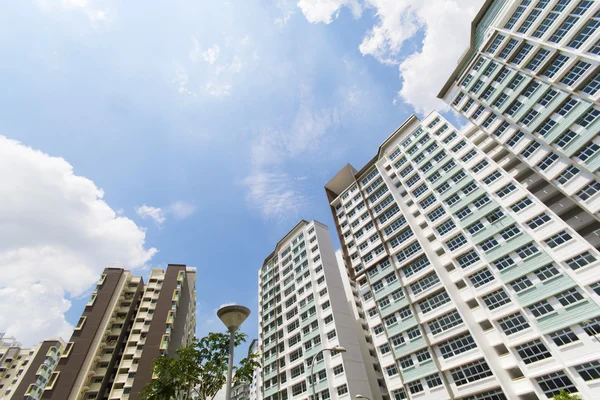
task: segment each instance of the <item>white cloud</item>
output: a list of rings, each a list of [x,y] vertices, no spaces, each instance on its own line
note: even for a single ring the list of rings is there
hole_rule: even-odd
[[[275,17],[274,23],[279,29],[283,29],[291,18],[295,12],[296,5],[294,0],[277,0],[276,7],[280,15],[276,19]]]
[[[114,14],[115,10],[108,5],[107,1],[81,0],[37,0],[39,7],[44,11],[75,11],[83,13],[93,23],[103,23],[109,21],[110,17]]]
[[[218,59],[220,51],[220,47],[216,44],[204,52],[203,51],[202,55],[205,61],[209,62],[210,64],[214,64],[217,59]]]
[[[168,213],[173,215],[177,219],[186,219],[193,215],[197,211],[197,207],[193,204],[183,201],[177,201],[173,203],[168,207]]]
[[[158,207],[147,206],[146,204],[142,204],[144,205],[134,208],[138,216],[145,220],[149,219],[155,221],[158,225],[162,224],[167,220],[162,209]]]
[[[232,85],[226,83],[222,84],[210,82],[200,87],[203,89],[210,95],[218,98],[223,97],[230,96],[231,92]]]
[[[200,58],[201,54],[200,48],[198,40],[194,37],[192,37],[193,45],[192,49],[190,49],[188,55],[191,61],[194,63],[198,62]]]
[[[460,55],[467,49],[470,32],[470,24],[484,0],[363,0],[362,8],[373,8],[377,21],[358,47],[363,55],[371,55],[384,64],[397,65],[403,82],[398,97],[410,104],[420,113],[426,113],[434,109],[442,111],[447,110],[447,105],[435,97],[455,67]],[[323,4],[320,0],[301,0],[299,6],[309,21],[329,23],[339,12],[342,7],[350,7],[355,10],[359,7],[342,0],[329,0]],[[425,34],[421,50],[406,55],[401,52],[404,44],[415,37],[421,29]]]
[[[286,173],[280,172],[268,172],[267,170],[257,169],[244,179],[243,184],[248,188],[247,198],[251,206],[259,210],[265,219],[280,221],[288,217],[294,217],[299,215],[302,209],[308,205],[309,201],[304,191],[299,188],[293,178]]]
[[[359,0],[299,0],[298,5],[309,22],[314,23],[322,22],[327,24],[331,23],[334,18],[337,18],[342,7],[346,6],[350,8],[355,18],[359,18],[362,12],[362,8],[358,1]]]
[[[0,187],[0,255],[0,327],[27,345],[46,338],[60,336],[66,339],[71,336],[72,326],[64,319],[64,313],[71,307],[66,293],[74,297],[80,296],[94,284],[105,266],[112,263],[136,267],[143,267],[158,250],[145,248],[145,232],[131,220],[116,214],[103,199],[103,193],[91,180],[74,174],[72,166],[63,159],[49,156],[0,135],[0,168],[2,179]]]

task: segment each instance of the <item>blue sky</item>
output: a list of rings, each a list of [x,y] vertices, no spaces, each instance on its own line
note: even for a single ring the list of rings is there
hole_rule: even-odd
[[[134,268],[145,276],[150,268],[181,262],[198,268],[198,336],[222,328],[213,313],[221,304],[235,302],[249,306],[254,313],[243,329],[255,338],[257,327],[257,270],[276,243],[300,219],[317,219],[333,227],[323,186],[348,161],[358,168],[373,156],[379,144],[414,111],[421,115],[444,105],[434,96],[467,44],[468,25],[481,0],[416,1],[368,0],[235,1],[223,2],[192,1],[40,0],[16,2],[0,12],[0,88],[0,157],[0,169],[7,178],[0,211],[0,237],[9,239],[0,249],[0,331],[7,330],[27,343],[52,335],[65,334],[81,313],[97,274],[108,264]],[[448,26],[448,19],[466,21],[440,36],[438,26]]]

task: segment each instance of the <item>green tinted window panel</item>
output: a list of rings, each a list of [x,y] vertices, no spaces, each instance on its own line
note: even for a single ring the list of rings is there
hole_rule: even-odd
[[[317,353],[322,349],[322,343],[321,343],[317,345],[313,345],[309,350],[305,350],[303,354],[304,359],[307,359],[313,356]]]
[[[515,265],[505,269],[500,272],[503,281],[507,283],[536,270],[552,262],[552,258],[546,253],[541,251],[526,259],[522,264]]]
[[[565,151],[565,154],[571,157],[575,154],[586,144],[600,132],[600,117],[594,123],[590,125],[575,138],[569,145]],[[576,115],[567,115],[570,121],[569,124],[578,121],[583,114],[589,109],[589,107],[581,108],[581,110],[579,105],[570,112],[573,113],[576,109],[582,111]]]
[[[444,193],[441,197],[441,200],[444,201],[456,193],[460,190],[469,185],[473,180],[467,172],[467,177],[464,178],[452,187],[445,192]],[[444,181],[440,182],[441,184],[445,183],[445,179]],[[437,185],[440,186],[442,185]]]
[[[399,280],[397,280],[391,284],[389,284],[382,289],[382,290],[374,292],[374,296],[375,300],[379,300],[385,297],[386,297],[393,292],[401,287]]]
[[[430,154],[418,165],[424,165],[428,162],[426,161],[430,161],[442,151],[445,151],[445,149],[440,146],[438,146],[438,148],[433,151],[434,152]],[[432,169],[437,170],[436,168],[439,168],[439,165],[435,165]],[[429,171],[427,172],[432,172],[430,171]]]
[[[576,285],[574,281],[566,274],[558,275],[540,283],[522,292],[517,295],[520,304],[525,307],[568,289]]]
[[[470,193],[459,201],[450,207],[450,211],[453,215],[454,214],[459,210],[471,203],[479,197],[486,193],[482,188],[479,188],[474,191]]]
[[[485,253],[485,257],[490,263],[514,251],[527,244],[532,242],[532,238],[528,234],[524,233],[521,233],[511,238],[503,244],[489,252]]]
[[[307,334],[302,336],[302,341],[305,342],[317,336],[319,336],[320,332],[319,329],[314,329],[316,330],[313,330]]]
[[[600,153],[599,153],[588,159],[584,164],[588,170],[592,172],[596,172],[600,167]]]
[[[585,320],[588,320],[600,316],[600,307],[594,303],[588,300],[560,309],[551,314],[538,319],[535,323],[543,334],[547,334],[579,323]]]
[[[386,307],[381,309],[381,314],[385,316],[387,316],[399,310],[408,305],[408,299],[404,298],[400,300],[395,302],[391,301],[390,305],[386,306]]]
[[[317,313],[315,313],[315,315],[309,318],[308,318],[304,321],[300,321],[300,326],[301,328],[311,324],[312,322],[317,320]]]
[[[400,320],[395,324],[386,328],[388,336],[389,337],[393,336],[407,330],[412,327],[418,325],[417,321],[413,315],[409,317],[404,320]]]
[[[327,379],[325,379],[315,384],[314,389],[315,387],[315,392],[318,393],[324,390],[329,388],[329,383]],[[311,387],[312,386],[307,384],[307,387]]]
[[[485,39],[485,34],[488,29],[492,24],[495,19],[506,2],[506,0],[496,0],[490,5],[485,14],[480,20],[477,25],[475,29],[475,33],[474,44],[475,49],[479,49],[483,43]]]
[[[514,221],[510,216],[505,215],[499,220],[487,226],[483,229],[479,231],[474,235],[472,236],[473,242],[477,244],[491,237],[510,226]]]
[[[264,394],[265,398],[273,395],[277,393],[279,389],[279,385],[273,385],[264,391]]]
[[[580,103],[571,110],[566,116],[557,121],[556,125],[554,125],[545,138],[548,143],[551,143],[563,134],[567,128],[580,119],[583,114],[589,109],[590,103]],[[589,129],[586,129],[573,140],[563,151],[569,157],[581,146],[594,136],[594,133],[589,132]]]
[[[402,371],[402,375],[404,383],[408,383],[419,379],[432,374],[438,372],[437,367],[433,360],[429,360],[423,363],[422,363],[415,367],[410,368]]]
[[[465,228],[483,217],[498,207],[498,203],[493,200],[482,208],[475,211],[470,215],[466,218],[460,221],[460,227]]]
[[[424,337],[419,338],[414,340],[410,342],[406,342],[399,346],[393,347],[393,351],[395,358],[399,358],[405,356],[423,348],[427,346]]]

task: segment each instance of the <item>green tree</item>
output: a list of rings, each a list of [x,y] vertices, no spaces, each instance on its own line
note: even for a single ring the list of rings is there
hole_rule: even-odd
[[[212,400],[225,384],[229,353],[229,333],[210,333],[205,337],[199,340],[195,339],[189,346],[178,349],[174,358],[163,356],[158,357],[154,363],[154,370],[155,378],[146,385],[141,392],[142,398],[146,400],[158,400],[185,399],[192,392],[196,392],[201,400]],[[239,365],[234,367],[234,385],[239,383],[250,382],[255,368],[259,366],[256,354],[248,354],[248,356],[240,361]],[[239,346],[246,341],[247,335],[237,332],[235,336],[235,347]]]
[[[581,400],[581,397],[575,394],[571,394],[567,391],[561,390],[560,392],[552,397],[553,400]]]

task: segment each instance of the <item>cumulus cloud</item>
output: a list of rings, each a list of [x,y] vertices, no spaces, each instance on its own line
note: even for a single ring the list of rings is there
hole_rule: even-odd
[[[220,47],[216,44],[215,44],[204,52],[202,54],[204,60],[211,64],[214,64],[217,59],[218,59],[220,51]]]
[[[98,279],[105,266],[117,263],[132,268],[144,266],[158,250],[146,248],[144,231],[131,220],[118,215],[103,199],[104,193],[89,179],[74,174],[72,166],[62,158],[53,157],[30,148],[16,141],[0,136],[0,173],[2,177],[0,211],[0,327],[27,345],[48,337],[61,336],[66,339],[71,335],[72,327],[63,316],[70,307],[68,295],[75,297],[83,295]]]
[[[298,5],[309,22],[313,23],[322,22],[327,24],[331,23],[334,18],[337,18],[342,7],[349,7],[356,18],[360,17],[362,10],[362,8],[358,0],[299,0]]]
[[[398,98],[413,106],[418,113],[427,113],[435,108],[441,111],[448,109],[446,104],[437,98],[437,94],[455,67],[458,60],[468,46],[471,22],[484,0],[365,0],[358,6],[343,0],[329,0],[324,3],[320,0],[301,0],[299,6],[308,21],[328,23],[335,19],[343,7],[351,7],[353,10],[360,6],[372,9],[376,17],[376,23],[365,36],[359,46],[361,53],[375,57],[380,63],[398,66],[402,83],[398,94]],[[412,40],[420,30],[424,31],[424,38],[420,50],[407,54],[402,51],[405,42]]]
[[[162,224],[167,220],[162,209],[158,207],[148,206],[146,204],[142,204],[144,205],[134,208],[138,216],[145,220],[152,220],[158,224]]]

